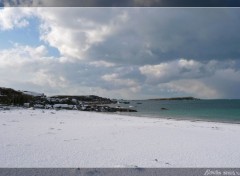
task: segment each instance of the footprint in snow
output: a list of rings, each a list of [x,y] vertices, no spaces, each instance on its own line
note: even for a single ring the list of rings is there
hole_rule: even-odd
[[[154,159],[154,161],[160,163],[158,162],[162,162],[157,159]],[[165,165],[172,165],[168,162],[165,162]]]
[[[212,128],[212,129],[219,130],[219,127],[215,127],[217,126],[213,127]]]
[[[14,120],[10,121],[13,122],[18,122],[20,121]]]
[[[80,139],[69,139],[67,140],[63,140],[66,142],[72,141],[76,141]]]
[[[48,134],[54,135],[56,133],[50,132],[45,133]]]

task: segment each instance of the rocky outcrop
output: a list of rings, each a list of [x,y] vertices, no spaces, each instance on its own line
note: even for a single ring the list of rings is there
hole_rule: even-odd
[[[99,105],[101,106],[97,105],[99,106],[96,106],[95,110],[99,112],[138,112],[135,110],[130,108],[118,107],[103,106]]]
[[[12,89],[6,88],[1,88],[0,91],[0,104],[11,105],[16,105],[21,106],[26,108],[43,109],[54,109],[59,110],[63,109],[74,110],[88,111],[103,112],[136,112],[136,110],[128,108],[118,107],[112,107],[107,105],[112,104],[118,103],[116,102],[118,101],[93,95],[85,96],[74,96],[62,95],[47,97],[43,94],[27,91],[16,91]],[[124,104],[129,104],[129,102],[124,102]]]
[[[162,107],[161,110],[169,110],[166,108]]]
[[[79,104],[86,102],[93,104],[95,103],[96,104],[109,104],[116,103],[116,101],[106,98],[100,97],[95,95],[83,96],[73,96],[63,95],[59,95],[57,96],[53,96],[49,97],[50,101],[61,102],[61,103],[76,104],[81,103]]]
[[[21,105],[21,107],[25,103],[29,102],[33,100],[33,97],[31,95],[27,95],[20,91],[17,91],[13,89],[9,88],[2,88],[1,86],[0,91],[0,104],[11,105]]]

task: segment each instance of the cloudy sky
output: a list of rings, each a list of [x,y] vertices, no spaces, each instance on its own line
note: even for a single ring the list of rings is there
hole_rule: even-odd
[[[47,95],[66,94],[74,94],[83,95],[94,94],[112,98],[139,99],[159,97],[192,96],[200,98],[240,98],[239,90],[240,84],[240,22],[240,9],[236,8],[69,8],[63,7],[53,8],[49,7],[19,8],[7,8],[0,8],[0,87],[9,87],[19,90],[29,90],[46,93]]]
[[[3,6],[15,6],[13,7],[20,6],[35,6],[50,7],[48,6],[57,7],[109,7],[135,7],[137,6],[144,7],[148,6],[153,7],[239,7],[240,5],[240,1],[236,0],[183,0],[0,0],[0,7]]]

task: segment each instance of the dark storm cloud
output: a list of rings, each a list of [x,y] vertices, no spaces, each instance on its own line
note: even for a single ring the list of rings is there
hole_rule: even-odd
[[[232,59],[240,60],[240,52],[239,48],[240,44],[240,37],[237,32],[240,31],[240,25],[239,21],[240,17],[239,9],[170,9],[145,9],[141,11],[135,10],[127,10],[129,19],[117,32],[112,35],[107,36],[101,43],[93,44],[88,52],[89,59],[101,58],[115,63],[136,64],[140,65],[145,64],[156,64],[165,61],[173,60],[179,58],[185,58],[199,60],[201,61],[215,59],[219,60]]]
[[[240,1],[232,0],[161,0],[161,1],[153,3],[152,6],[157,6],[174,7],[239,7],[240,5]]]
[[[199,1],[193,0],[120,0],[122,1],[114,0],[61,0],[0,0],[0,7],[5,6],[40,6],[45,7],[49,6],[54,7],[52,6],[59,7],[239,7],[240,5],[240,1],[236,0],[197,0]]]

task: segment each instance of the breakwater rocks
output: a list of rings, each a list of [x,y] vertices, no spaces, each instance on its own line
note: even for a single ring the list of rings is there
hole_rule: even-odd
[[[87,111],[105,112],[138,112],[135,110],[130,108],[118,107],[112,107],[105,105],[97,105],[91,106],[87,105],[82,107],[81,106],[80,110]]]

